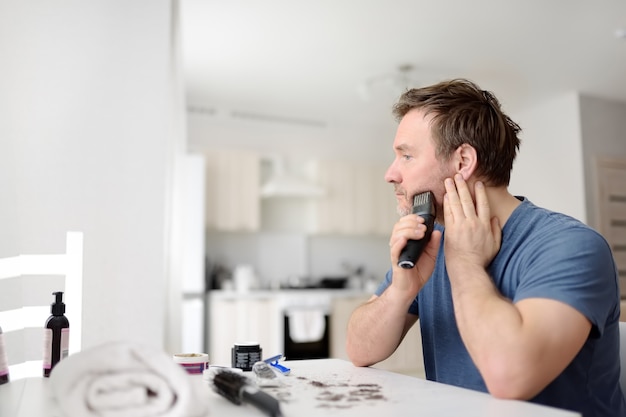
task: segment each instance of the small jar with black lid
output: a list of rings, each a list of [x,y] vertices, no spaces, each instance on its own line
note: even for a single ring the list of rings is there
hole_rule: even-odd
[[[262,350],[258,342],[245,342],[243,343],[236,343],[231,350],[232,363],[232,367],[241,369],[244,371],[251,371],[254,363],[261,361]]]

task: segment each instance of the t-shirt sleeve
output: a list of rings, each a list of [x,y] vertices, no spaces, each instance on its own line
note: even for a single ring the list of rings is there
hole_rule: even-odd
[[[529,298],[547,298],[560,301],[573,307],[589,319],[597,335],[602,335],[607,317],[611,314],[612,304],[605,301],[613,298],[618,284],[615,266],[610,248],[604,238],[593,230],[585,227],[570,228],[564,233],[546,233],[539,243],[541,251],[531,251],[532,256],[528,261],[529,268],[524,272],[514,298],[514,302]]]

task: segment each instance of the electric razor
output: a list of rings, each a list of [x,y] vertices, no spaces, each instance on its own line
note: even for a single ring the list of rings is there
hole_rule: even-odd
[[[434,223],[436,215],[434,196],[431,191],[427,191],[414,196],[413,203],[412,213],[420,216],[424,219],[427,230],[423,238],[419,240],[409,240],[399,256],[398,266],[406,269],[410,269],[414,267],[423,249],[429,241],[434,227]]]

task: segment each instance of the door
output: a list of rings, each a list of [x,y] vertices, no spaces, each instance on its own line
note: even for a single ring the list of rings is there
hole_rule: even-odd
[[[626,299],[626,160],[609,160],[597,159],[597,171],[599,198],[599,230],[607,240],[612,250],[617,265],[620,281],[621,297]]]

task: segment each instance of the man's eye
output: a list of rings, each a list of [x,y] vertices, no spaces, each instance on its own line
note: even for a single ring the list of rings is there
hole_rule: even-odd
[[[412,156],[410,155],[405,155],[407,154],[403,155],[402,154],[402,158],[407,161],[412,159]]]

